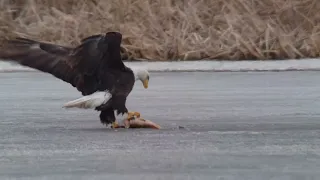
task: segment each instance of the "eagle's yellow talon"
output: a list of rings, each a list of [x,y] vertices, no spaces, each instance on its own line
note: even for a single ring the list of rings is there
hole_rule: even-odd
[[[139,112],[134,112],[134,113],[137,118],[141,118],[139,117],[141,116]]]
[[[141,114],[138,112],[137,112],[131,111],[133,112],[128,112],[127,120],[129,120],[129,121],[136,118],[140,118]]]
[[[111,128],[119,128],[119,126],[117,122],[113,122],[111,126]]]

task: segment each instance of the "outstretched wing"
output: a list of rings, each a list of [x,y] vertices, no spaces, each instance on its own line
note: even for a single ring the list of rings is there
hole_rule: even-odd
[[[17,48],[18,47],[26,48],[31,46],[36,47],[34,46],[39,46],[39,48],[49,53],[55,54],[58,55],[66,55],[70,53],[73,49],[74,48],[59,45],[50,43],[40,42],[33,40],[25,38],[18,37],[14,40],[7,41],[10,43],[8,44],[10,44]]]
[[[68,55],[72,50],[72,48],[46,43],[36,41],[24,38],[17,38],[14,40],[10,40],[6,46],[1,49],[0,54],[0,60],[5,61],[9,61],[18,63],[25,66],[39,70],[43,72],[49,73],[62,80],[69,83],[75,87],[76,87],[76,83],[74,81],[78,75],[77,71],[69,66],[67,62],[69,57]]]
[[[99,87],[101,80],[106,77],[104,73],[109,69],[120,70],[125,67],[121,59],[120,50],[120,46],[122,38],[122,34],[115,32],[108,32],[105,36],[101,35],[95,35],[84,39],[80,45],[75,48],[71,48],[32,40],[24,38],[18,38],[15,40],[9,41],[8,45],[0,51],[0,60],[7,61],[12,61],[28,67],[36,69],[51,74],[60,79],[71,84],[84,94],[82,95],[87,95],[92,93],[99,89],[108,89],[108,87]]]

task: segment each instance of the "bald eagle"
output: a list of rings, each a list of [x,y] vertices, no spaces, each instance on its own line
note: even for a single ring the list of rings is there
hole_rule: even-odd
[[[118,32],[107,32],[106,34],[92,35],[81,40],[81,44],[73,48],[54,44],[37,41],[25,38],[17,38],[8,41],[7,45],[0,52],[0,60],[12,62],[48,73],[61,80],[70,84],[82,93],[83,97],[73,101],[68,102],[64,107],[92,108],[100,112],[100,120],[102,124],[108,125],[117,126],[115,115],[115,111],[129,119],[128,110],[126,106],[126,101],[127,97],[132,90],[136,80],[140,80],[143,84],[144,88],[148,88],[149,74],[147,70],[134,70],[124,65],[120,55],[121,48],[122,34]]]

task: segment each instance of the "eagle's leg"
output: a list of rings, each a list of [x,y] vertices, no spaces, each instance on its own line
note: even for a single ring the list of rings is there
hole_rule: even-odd
[[[123,118],[120,124],[125,126],[125,128],[129,128],[129,122],[133,117],[134,119],[134,113],[130,112],[128,112],[128,110],[125,105],[126,103],[126,97],[124,96],[113,96],[113,101],[112,105],[115,110],[117,111],[117,115],[119,115],[121,114]],[[140,117],[140,114],[139,115]]]
[[[117,128],[118,126],[118,124],[117,124],[114,112],[112,108],[107,108],[109,109],[101,110],[100,117],[100,119],[101,123],[106,125],[111,124],[112,124],[111,127],[113,128]]]

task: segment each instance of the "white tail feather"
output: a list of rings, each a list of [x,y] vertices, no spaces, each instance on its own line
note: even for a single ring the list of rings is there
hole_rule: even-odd
[[[67,102],[63,107],[66,108],[75,108],[88,109],[92,109],[97,107],[105,103],[111,98],[111,94],[107,92],[96,92],[90,95],[84,96],[75,100]]]

